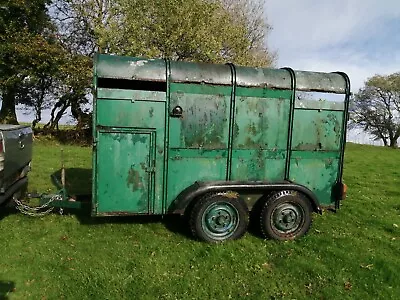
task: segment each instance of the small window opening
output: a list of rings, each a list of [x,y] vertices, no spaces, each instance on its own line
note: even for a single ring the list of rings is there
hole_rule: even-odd
[[[154,91],[166,92],[167,88],[166,82],[149,81],[137,80],[119,79],[103,78],[98,78],[97,86],[100,88],[121,89],[131,90],[135,90]]]
[[[314,92],[296,91],[296,108],[312,109],[335,110],[344,110],[345,100],[346,98],[344,94],[327,93],[319,92]]]

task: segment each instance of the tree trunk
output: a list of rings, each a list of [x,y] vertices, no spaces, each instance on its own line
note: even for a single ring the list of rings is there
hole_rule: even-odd
[[[0,112],[0,123],[5,124],[19,124],[17,120],[15,106],[15,93],[14,91],[10,89],[3,92],[2,97],[2,104]]]
[[[51,111],[51,117],[48,123],[44,125],[44,129],[54,130],[57,126],[58,129],[58,123],[61,118],[68,107],[69,105],[65,98],[61,97],[61,98],[54,106]],[[58,108],[58,113],[57,111]]]
[[[381,137],[381,138],[383,142],[385,147],[389,146],[388,145],[388,143],[386,137],[382,136]]]
[[[398,139],[392,138],[394,139],[390,139],[390,147],[393,148],[397,148],[398,147],[397,140]]]
[[[81,108],[78,100],[80,99],[78,98],[76,98],[71,100],[71,113],[77,122],[77,127],[78,129],[82,128],[86,125],[90,125],[90,115],[87,113],[83,112]]]
[[[35,128],[37,124],[41,121],[42,117],[41,119],[41,110],[37,110],[35,114],[35,118],[32,122],[32,128]]]
[[[69,106],[65,105],[57,112],[56,116],[53,121],[51,125],[50,124],[50,129],[52,130],[57,129],[58,132],[59,128],[59,122],[60,120],[63,116],[68,107]]]

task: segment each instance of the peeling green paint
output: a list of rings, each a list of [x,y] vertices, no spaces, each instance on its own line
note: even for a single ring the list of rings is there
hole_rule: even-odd
[[[298,91],[345,93],[348,86],[342,75],[335,74],[254,68],[236,66],[140,59],[101,55],[96,58],[95,68],[94,135],[94,194],[93,198],[94,214],[100,215],[129,214],[165,214],[179,193],[196,181],[233,180],[280,182],[286,179],[305,186],[314,191],[323,205],[331,206],[335,199],[332,195],[332,188],[338,179],[341,168],[347,102],[318,101],[297,99],[292,88],[296,87]],[[126,83],[137,82],[133,85],[99,86],[99,78],[102,82],[122,80]],[[182,115],[173,115],[172,111],[178,106],[182,109]],[[150,90],[139,90],[147,85]],[[292,80],[293,73],[297,80]]]
[[[131,188],[133,192],[138,190],[143,187],[142,179],[140,176],[139,172],[135,170],[131,167],[129,170],[128,175],[126,181],[128,187],[132,187]]]

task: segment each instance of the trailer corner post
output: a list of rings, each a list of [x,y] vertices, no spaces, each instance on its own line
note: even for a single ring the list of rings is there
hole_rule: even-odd
[[[293,69],[288,67],[285,67],[281,69],[287,70],[291,77],[291,87],[292,93],[290,102],[289,115],[289,120],[287,144],[287,150],[285,168],[285,180],[289,181],[290,173],[290,164],[292,148],[293,125],[294,115],[295,104],[296,90],[296,77],[295,73]]]

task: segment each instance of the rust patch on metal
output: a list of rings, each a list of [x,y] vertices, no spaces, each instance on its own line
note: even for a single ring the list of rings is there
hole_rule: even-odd
[[[312,143],[301,143],[294,149],[298,150],[311,151],[317,150],[319,145],[316,145]],[[322,145],[321,146],[322,148]]]
[[[143,186],[142,179],[138,171],[134,170],[132,166],[128,171],[128,175],[126,180],[128,188],[131,188],[133,192],[134,192],[142,188]]]
[[[233,191],[229,191],[225,193],[224,192],[224,196],[228,198],[235,199],[237,199],[239,197],[239,193]]]

